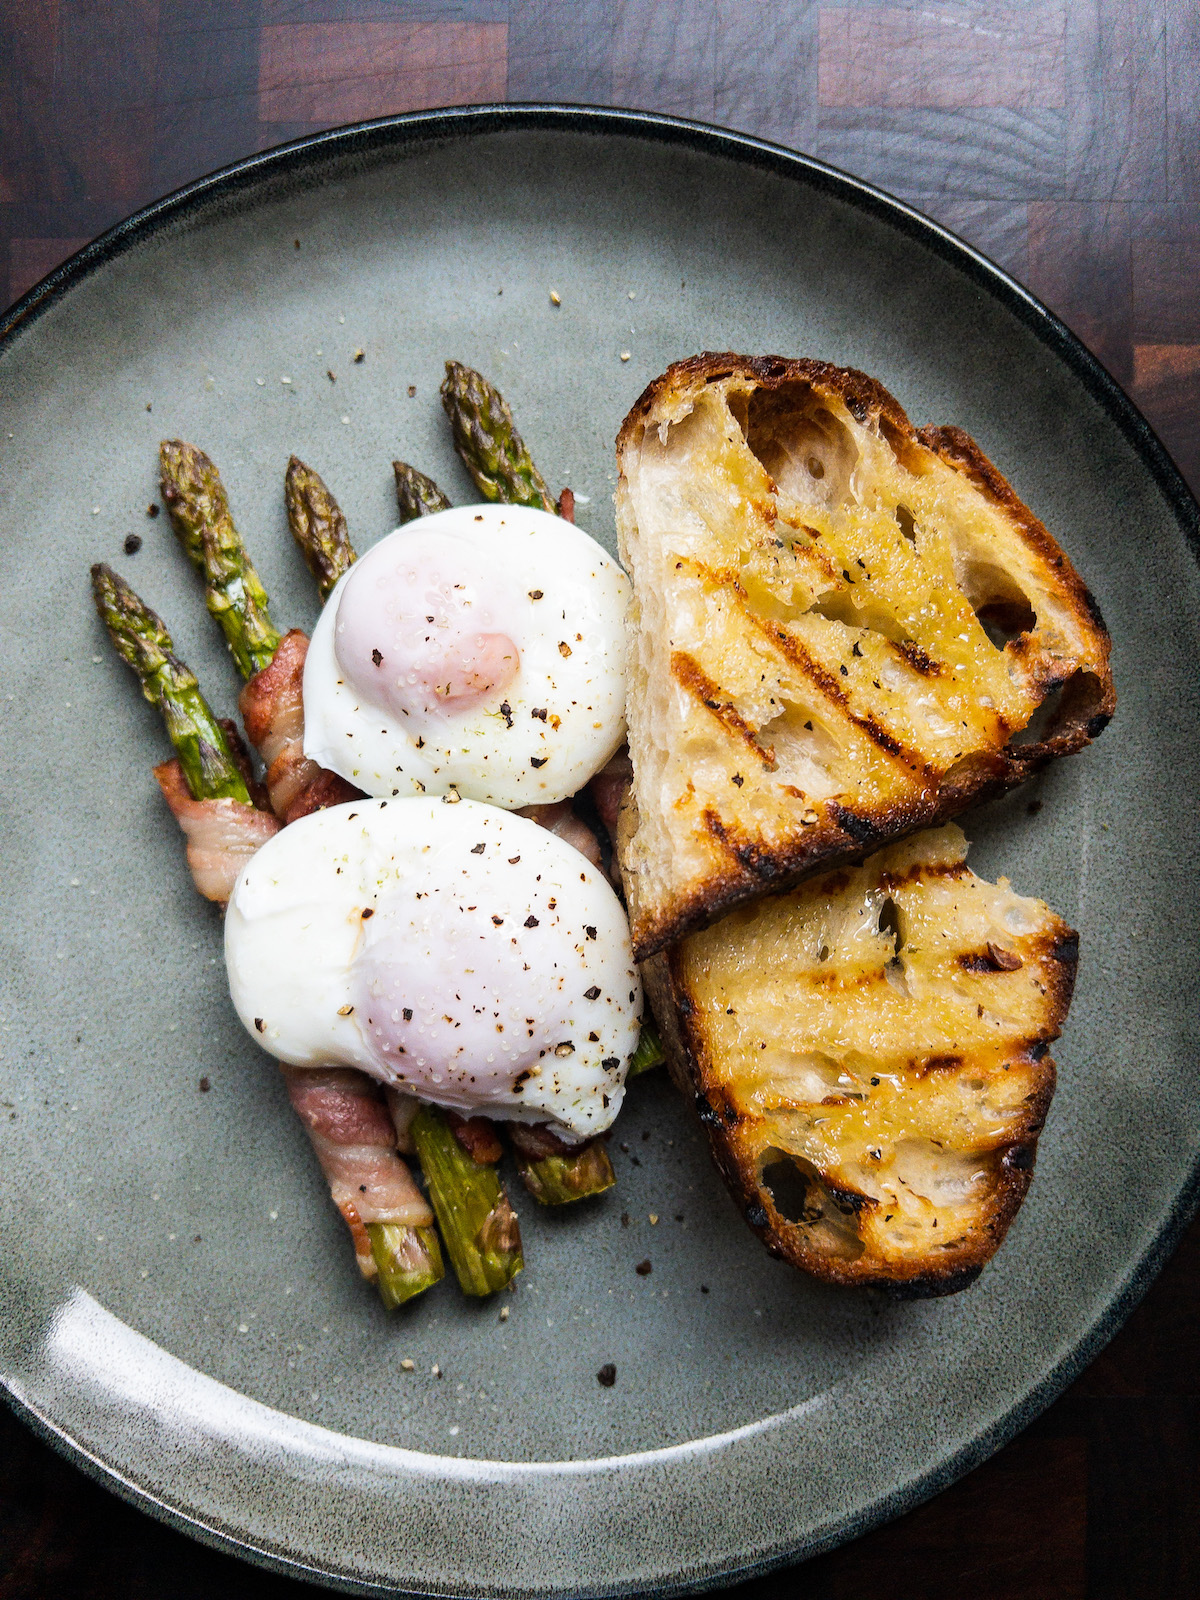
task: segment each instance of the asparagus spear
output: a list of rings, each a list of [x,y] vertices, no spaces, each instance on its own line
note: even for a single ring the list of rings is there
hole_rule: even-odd
[[[319,476],[293,456],[289,464],[285,494],[291,531],[324,597],[355,558],[339,508]],[[474,1216],[479,1209],[480,1173],[490,1170],[473,1161],[446,1124],[443,1133],[456,1148],[429,1166],[419,1143],[418,1153],[453,1264],[465,1292],[479,1294],[493,1291],[469,1286],[488,1281],[483,1258],[460,1226],[452,1243],[446,1217]],[[518,1170],[528,1190],[542,1204],[559,1205],[604,1192],[617,1181],[606,1149],[596,1140],[576,1150],[533,1159],[517,1154]],[[402,461],[393,462],[402,523],[450,506],[450,501],[431,478]],[[447,363],[482,390],[507,421],[511,439],[539,483],[543,483],[515,429],[509,408],[497,391],[472,370]],[[519,1224],[493,1173],[503,1215],[511,1221],[518,1263],[508,1275],[520,1270]],[[336,545],[331,546],[325,529],[338,525]],[[445,1120],[434,1108],[426,1108],[429,1119]],[[493,497],[508,502],[513,496],[502,491]],[[317,488],[302,497],[300,484]],[[313,516],[310,507],[318,502],[320,514]],[[455,1191],[459,1183],[472,1193]]]
[[[289,460],[285,480],[285,500],[289,524],[309,570],[317,584],[321,600],[325,601],[339,579],[355,560],[355,554],[350,544],[345,517],[319,475],[292,454]]]
[[[603,1143],[597,1137],[574,1150],[531,1158],[516,1150],[518,1170],[529,1192],[543,1205],[562,1205],[603,1192],[616,1183],[615,1173]],[[626,1081],[661,1064],[665,1059],[665,1053],[654,1023],[647,1021],[643,1024],[638,1044],[629,1066]]]
[[[523,1267],[518,1220],[493,1167],[473,1161],[437,1108],[426,1106],[420,1114],[426,1131],[424,1144],[413,1135],[429,1194],[459,1281],[467,1293],[482,1295],[504,1286]],[[333,497],[318,475],[293,456],[289,464],[285,494],[290,528],[310,571],[327,592],[355,559],[345,521]],[[431,480],[414,473],[434,494],[445,500]],[[381,1250],[372,1234],[372,1248],[382,1273]],[[332,542],[327,531],[336,525],[339,531]]]
[[[97,609],[120,656],[137,672],[145,697],[159,708],[194,800],[227,798],[250,805],[250,796],[224,733],[200,691],[195,675],[176,655],[164,623],[111,568],[101,563],[90,569]],[[444,1273],[435,1230],[384,1223],[368,1225],[381,1296],[390,1309],[440,1280]]]
[[[422,1103],[409,1129],[429,1188],[429,1197],[463,1293],[481,1297],[505,1287],[524,1267],[519,1224],[494,1167],[476,1162],[461,1145],[442,1110]]]
[[[160,445],[161,493],[175,531],[192,562],[205,578],[207,608],[219,622],[240,673],[247,678],[270,663],[280,642],[280,635],[269,620],[267,595],[234,524],[218,471],[205,453],[178,439]]]
[[[269,665],[282,638],[269,619],[267,596],[230,514],[227,498],[217,469],[205,453],[178,439],[160,445],[162,491],[175,531],[205,581],[207,607],[220,623],[239,671],[246,679]],[[339,561],[353,561],[342,514],[318,476],[293,457],[289,467],[288,511],[294,532],[303,523],[304,538],[296,538],[319,583],[340,577]],[[439,1280],[444,1273],[436,1238],[432,1231],[398,1224],[372,1224],[367,1227],[379,1275],[380,1294],[387,1306],[399,1305]]]
[[[665,1062],[665,1052],[661,1039],[653,1022],[643,1021],[638,1044],[630,1063],[626,1081]]]
[[[454,362],[447,362],[441,397],[453,428],[456,448],[484,497],[495,502],[525,504],[555,512],[544,482],[517,430],[510,409],[497,389],[474,370]],[[517,1168],[527,1189],[541,1204],[560,1205],[601,1193],[616,1184],[616,1175],[604,1146],[593,1139],[576,1150],[532,1158],[517,1150]],[[434,481],[404,463],[393,462],[403,521],[446,507],[451,503]]]
[[[555,513],[558,509],[515,426],[511,410],[497,389],[476,371],[457,362],[447,361],[441,392],[443,406],[451,422],[455,447],[484,500],[522,505]]]
[[[482,495],[489,501],[526,505],[553,513],[559,510],[515,425],[511,410],[497,388],[475,370],[449,360],[441,390],[442,403],[451,423],[456,449]],[[615,1174],[604,1146],[592,1140],[575,1151],[529,1159],[518,1153],[518,1170],[528,1190],[541,1204],[558,1205],[603,1192],[616,1183]]]
[[[94,599],[101,618],[119,655],[137,673],[145,698],[159,708],[193,798],[228,798],[247,804],[252,801],[225,734],[200,691],[195,675],[174,652],[172,640],[161,618],[137,596],[131,587],[108,565],[99,562],[91,568]]]
[[[432,479],[403,461],[395,460],[393,464],[401,524],[405,524],[420,517],[450,508],[451,502]]]
[[[604,1192],[616,1183],[615,1172],[603,1143],[597,1137],[575,1150],[529,1159],[517,1153],[518,1170],[529,1192],[543,1205],[558,1206]]]
[[[392,1310],[431,1287],[445,1275],[437,1230],[433,1227],[416,1227],[394,1222],[368,1223],[367,1231],[378,1272],[377,1284],[385,1309]]]

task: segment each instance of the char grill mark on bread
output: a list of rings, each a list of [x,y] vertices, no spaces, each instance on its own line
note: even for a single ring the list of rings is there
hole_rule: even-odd
[[[956,825],[920,833],[867,859],[741,909],[644,964],[643,975],[677,1083],[699,1109],[718,1166],[746,1219],[774,1254],[831,1283],[879,1285],[905,1297],[950,1293],[967,1285],[996,1251],[1032,1180],[1037,1141],[1055,1086],[1055,1064],[1047,1052],[1067,1015],[1075,976],[1078,936],[1044,904],[978,878],[965,866],[966,842]]]
[[[646,390],[619,433],[617,515],[622,557],[633,579],[628,719],[634,782],[619,824],[619,853],[637,957],[642,960],[742,903],[952,815],[1094,739],[1115,709],[1107,633],[1094,600],[1052,537],[968,436],[956,427],[914,429],[896,400],[865,374],[812,361],[708,354],[676,364]]]

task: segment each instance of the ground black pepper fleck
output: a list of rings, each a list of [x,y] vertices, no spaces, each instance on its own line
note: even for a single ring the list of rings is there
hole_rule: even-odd
[[[156,503],[150,503],[147,507],[146,515],[151,518],[157,518],[160,513],[160,506]]]
[[[601,1386],[610,1388],[615,1384],[616,1374],[615,1364],[607,1363],[596,1372],[597,1380]]]
[[[635,1270],[638,1275],[644,1277],[650,1275],[652,1271],[652,1266],[649,1259],[646,1259],[636,1265]]]
[[[207,1092],[211,1089],[210,1079],[206,1076],[202,1076],[199,1081],[199,1088],[200,1092]]]
[[[136,554],[141,549],[143,541],[141,537],[135,533],[128,534],[123,543],[124,552],[128,555]]]

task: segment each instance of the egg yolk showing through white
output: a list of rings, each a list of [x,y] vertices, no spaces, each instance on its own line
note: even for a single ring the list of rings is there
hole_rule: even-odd
[[[234,1006],[256,1042],[285,1062],[303,1067],[336,1063],[362,1069],[382,1081],[464,1113],[551,1124],[570,1137],[585,1138],[608,1128],[620,1107],[628,1061],[637,1044],[642,997],[624,913],[609,883],[574,848],[525,818],[471,801],[408,798],[351,802],[306,816],[269,839],[242,869],[228,907],[225,926],[226,963]]]
[[[624,619],[631,587],[621,569],[588,534],[545,512],[506,505],[461,507],[418,519],[385,538],[353,566],[334,589],[313,633],[304,671],[305,754],[375,796],[455,792],[505,807],[557,802],[574,794],[610,759],[624,738],[625,670]]]

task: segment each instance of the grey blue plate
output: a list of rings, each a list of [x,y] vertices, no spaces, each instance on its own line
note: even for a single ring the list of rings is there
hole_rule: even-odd
[[[14,1405],[74,1460],[150,1511],[252,1558],[350,1588],[496,1596],[640,1593],[708,1585],[841,1542],[937,1491],[1022,1426],[1112,1334],[1191,1214],[1200,1132],[1196,1053],[1198,698],[1196,507],[1143,421],[1082,348],[1016,285],[937,227],[828,168],[748,139],[654,117],[554,108],[494,108],[401,118],[328,134],[249,161],[139,214],[76,257],[11,312],[0,348],[4,872],[0,1041],[0,1369]],[[1114,635],[1120,710],[1100,743],[967,822],[976,867],[1047,898],[1082,931],[1080,976],[1033,1190],[997,1260],[964,1296],[908,1306],[816,1286],[764,1255],[714,1177],[691,1114],[662,1080],[635,1084],[613,1142],[619,1190],[574,1216],[521,1207],[529,1269],[504,1304],[467,1305],[449,1283],[392,1317],[362,1284],[273,1064],[247,1042],[224,995],[219,914],[197,900],[150,769],[166,741],[91,613],[87,565],[107,558],[163,613],[219,709],[232,712],[238,682],[164,519],[149,520],[158,438],[179,433],[217,459],[281,624],[311,625],[317,607],[283,521],[282,472],[293,449],[326,475],[362,548],[394,525],[390,459],[401,454],[467,498],[435,395],[445,357],[471,362],[500,382],[549,480],[576,489],[581,523],[612,546],[615,429],[645,383],[674,359],[708,348],[818,356],[877,374],[918,421],[964,425],[1060,538],[1096,593]]]

